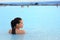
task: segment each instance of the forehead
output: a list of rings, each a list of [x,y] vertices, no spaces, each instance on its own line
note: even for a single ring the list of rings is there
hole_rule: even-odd
[[[20,20],[20,23],[23,23],[23,20]]]

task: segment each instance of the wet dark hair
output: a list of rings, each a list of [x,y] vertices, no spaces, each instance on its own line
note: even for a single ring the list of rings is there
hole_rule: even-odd
[[[21,21],[22,19],[18,17],[13,20],[11,22],[12,34],[16,34],[15,30],[16,24],[19,24],[20,23],[20,19]]]

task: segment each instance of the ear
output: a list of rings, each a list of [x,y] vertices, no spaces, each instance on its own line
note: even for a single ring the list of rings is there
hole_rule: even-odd
[[[18,24],[15,25],[18,26]]]

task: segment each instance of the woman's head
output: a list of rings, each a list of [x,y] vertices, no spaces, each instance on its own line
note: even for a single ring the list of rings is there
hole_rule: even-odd
[[[11,21],[12,33],[12,34],[16,34],[15,31],[16,28],[18,28],[18,29],[23,27],[23,22],[21,18],[18,17],[16,18]]]

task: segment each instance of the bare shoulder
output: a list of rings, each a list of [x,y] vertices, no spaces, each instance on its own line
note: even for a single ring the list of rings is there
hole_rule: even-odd
[[[25,34],[25,30],[20,30],[21,35],[22,34]]]
[[[25,34],[26,33],[25,30],[15,30],[16,32],[16,34]],[[11,28],[8,33],[11,34],[12,32]]]
[[[25,33],[25,30],[21,30],[19,31]]]
[[[25,34],[25,30],[19,30],[15,33],[20,34]]]

